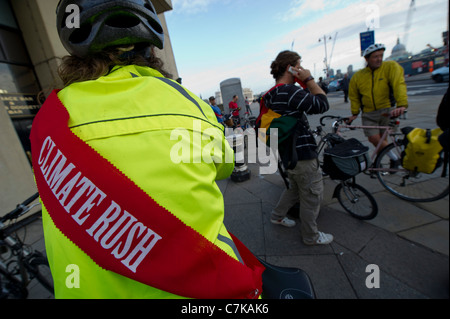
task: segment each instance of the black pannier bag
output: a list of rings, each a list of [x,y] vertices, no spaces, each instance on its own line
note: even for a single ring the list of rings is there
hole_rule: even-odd
[[[368,169],[371,164],[368,153],[369,151],[369,147],[365,146],[357,140],[353,138],[351,138],[324,151],[324,158],[323,171],[330,176],[331,179],[340,180],[347,180]]]

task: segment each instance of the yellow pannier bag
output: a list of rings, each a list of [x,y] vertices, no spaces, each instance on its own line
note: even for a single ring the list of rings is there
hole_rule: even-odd
[[[443,148],[438,139],[443,132],[440,128],[432,129],[424,129],[407,127],[401,130],[407,136],[404,142],[405,148],[402,157],[402,166],[408,170],[430,174],[434,172],[442,163],[441,155]]]

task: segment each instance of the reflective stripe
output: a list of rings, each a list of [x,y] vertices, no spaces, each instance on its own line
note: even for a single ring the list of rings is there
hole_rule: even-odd
[[[175,89],[180,93],[186,98],[196,105],[205,118],[207,118],[197,101],[189,95],[189,93],[180,85],[179,85],[171,80],[163,77],[153,77],[156,79],[160,80],[165,83],[169,85]],[[139,77],[139,76],[131,72],[130,73],[133,78],[135,78]]]
[[[197,107],[206,119],[206,116],[200,106],[196,100],[192,98],[189,94],[183,87],[172,81],[168,79],[159,77],[155,77],[155,78],[160,80],[169,85],[175,89],[180,93],[186,98],[196,105]]]
[[[217,239],[225,244],[226,244],[232,248],[234,252],[240,263],[241,263],[244,265],[245,265],[241,256],[235,244],[232,239],[226,237],[220,234],[219,234]]]

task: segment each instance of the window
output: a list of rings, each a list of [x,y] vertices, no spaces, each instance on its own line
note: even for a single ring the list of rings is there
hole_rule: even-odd
[[[23,146],[24,150],[29,154],[31,149],[29,140],[29,136],[33,120],[40,106],[38,99],[39,90],[41,90],[25,45],[9,2],[6,0],[0,0],[0,107],[4,107],[7,111],[11,119]]]

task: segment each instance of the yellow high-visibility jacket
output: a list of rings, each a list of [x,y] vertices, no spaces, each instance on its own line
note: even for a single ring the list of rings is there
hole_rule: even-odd
[[[146,67],[127,66],[115,68],[107,75],[96,80],[72,84],[57,94],[70,114],[69,128],[75,134],[114,165],[152,197],[155,201],[231,256],[237,260],[232,240],[223,223],[224,213],[224,203],[222,194],[215,181],[229,177],[234,168],[234,153],[223,135],[223,130],[210,106],[175,82],[165,78],[157,71]],[[101,268],[57,229],[43,204],[43,221],[46,249],[54,281],[56,298],[153,298],[183,298],[146,285]],[[183,263],[174,256],[174,263]]]
[[[404,78],[404,70],[396,61],[386,61],[382,63],[381,67],[373,71],[368,67],[356,72],[351,79],[349,87],[349,98],[351,102],[351,111],[353,115],[357,115],[361,112],[370,112],[381,109],[393,107],[391,97],[395,98],[397,107],[408,107],[407,90],[406,84]]]

